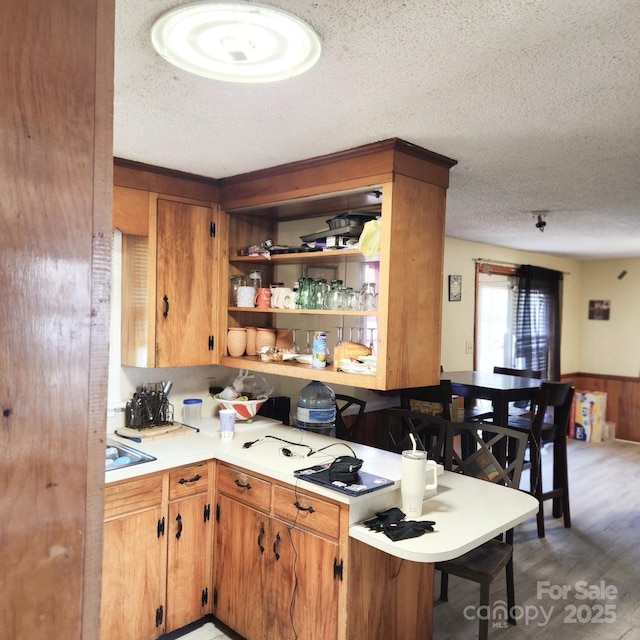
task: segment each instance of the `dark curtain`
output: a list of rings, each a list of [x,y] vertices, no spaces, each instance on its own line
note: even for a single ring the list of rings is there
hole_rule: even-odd
[[[556,382],[560,379],[560,304],[562,273],[557,271],[529,265],[524,265],[518,268],[517,280],[518,284],[517,303],[515,353],[519,368],[543,371],[543,377]]]

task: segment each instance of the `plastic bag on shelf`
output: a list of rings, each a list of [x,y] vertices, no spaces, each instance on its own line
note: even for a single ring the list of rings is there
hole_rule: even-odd
[[[377,219],[366,222],[359,240],[359,246],[361,253],[367,257],[372,257],[378,253],[380,249],[381,219]]]

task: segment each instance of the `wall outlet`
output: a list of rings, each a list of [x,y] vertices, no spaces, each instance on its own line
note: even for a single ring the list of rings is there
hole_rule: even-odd
[[[473,342],[469,340],[468,340],[466,341],[465,342],[465,354],[469,355],[473,354]]]

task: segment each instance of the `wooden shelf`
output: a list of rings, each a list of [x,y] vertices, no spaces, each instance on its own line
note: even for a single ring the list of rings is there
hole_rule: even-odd
[[[379,313],[376,311],[345,310],[298,309],[268,308],[248,307],[229,307],[228,312],[257,313],[277,314],[310,315],[350,316],[365,316],[376,317]]]
[[[379,373],[375,375],[346,373],[335,369],[332,365],[319,369],[314,368],[310,365],[290,361],[276,362],[263,362],[255,356],[234,357],[224,356],[220,359],[222,365],[238,369],[247,369],[263,373],[309,380],[315,380],[329,384],[336,384],[373,389],[384,389],[383,383],[379,379]]]
[[[230,258],[229,263],[237,265],[243,264],[258,265],[292,265],[304,263],[305,264],[328,266],[332,264],[341,264],[347,262],[358,262],[362,263],[371,262],[379,262],[380,259],[379,254],[370,258],[365,256],[357,249],[340,249],[338,250],[330,250],[319,252],[305,252],[286,254],[278,254],[274,255],[269,258],[261,256],[237,256]]]

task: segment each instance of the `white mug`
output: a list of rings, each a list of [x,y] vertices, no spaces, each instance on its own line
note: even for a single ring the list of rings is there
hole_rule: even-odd
[[[425,451],[404,450],[402,454],[401,481],[402,510],[408,518],[419,518],[422,514],[423,501],[427,498],[432,497],[437,494],[437,463],[433,460],[427,460],[427,455]]]
[[[287,290],[282,296],[282,308],[292,309],[296,308],[295,300],[295,296],[293,290],[287,288]]]
[[[271,305],[272,308],[292,308],[293,300],[293,292],[291,288],[285,287],[278,287],[272,289]]]
[[[237,290],[237,307],[253,308],[255,305],[255,298],[256,292],[253,286],[239,286]]]

